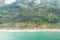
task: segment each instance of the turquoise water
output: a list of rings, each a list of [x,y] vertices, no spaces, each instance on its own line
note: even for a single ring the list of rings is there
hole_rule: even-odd
[[[60,32],[0,32],[0,40],[60,40]]]

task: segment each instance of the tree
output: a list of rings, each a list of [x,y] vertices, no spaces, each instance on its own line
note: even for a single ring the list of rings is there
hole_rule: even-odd
[[[57,15],[53,14],[55,13],[51,13],[47,15],[46,18],[48,20],[45,20],[49,23],[57,23],[58,22],[58,18]]]

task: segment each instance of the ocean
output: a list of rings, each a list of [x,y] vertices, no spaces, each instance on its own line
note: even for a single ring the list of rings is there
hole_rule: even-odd
[[[60,32],[0,32],[0,40],[60,40]]]

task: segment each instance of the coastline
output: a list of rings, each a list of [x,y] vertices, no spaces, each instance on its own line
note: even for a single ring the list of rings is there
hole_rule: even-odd
[[[60,32],[60,29],[0,29],[0,32]]]

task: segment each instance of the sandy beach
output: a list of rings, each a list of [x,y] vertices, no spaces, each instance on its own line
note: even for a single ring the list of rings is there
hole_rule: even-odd
[[[0,32],[60,32],[60,29],[13,29],[15,30],[9,29],[10,30],[6,29],[0,29]]]

